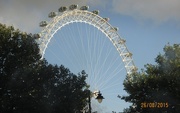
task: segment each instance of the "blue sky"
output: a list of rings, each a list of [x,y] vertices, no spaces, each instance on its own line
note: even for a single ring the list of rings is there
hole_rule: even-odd
[[[118,11],[112,11],[116,9],[116,8],[109,9],[108,7],[112,7],[110,2],[100,10],[100,14],[105,16],[110,17],[110,23],[115,26],[119,27],[119,33],[121,37],[126,39],[128,48],[133,54],[133,57],[136,64],[138,68],[143,68],[144,64],[149,63],[154,63],[154,59],[159,53],[163,51],[163,47],[168,43],[172,44],[176,43],[180,43],[180,27],[179,20],[180,22],[179,14],[175,11],[180,11],[180,9],[173,10],[174,6],[170,7],[170,5],[168,8],[167,4],[173,4],[180,5],[180,2],[176,3],[175,1],[171,1],[170,3],[164,3],[168,1],[166,0],[164,1],[160,0],[156,1],[152,2],[153,4],[149,6],[148,3],[140,3],[144,0],[133,0],[135,1],[128,0],[126,1],[133,2],[129,3],[130,5],[127,3],[123,4],[123,0],[118,0],[121,1],[121,4],[116,3],[121,7],[123,5],[128,5],[123,7],[133,7],[133,8],[124,8],[125,12],[117,10]],[[136,11],[137,8],[138,10],[138,3],[148,8],[143,8],[144,11]],[[167,10],[171,10],[177,13],[172,18],[168,12],[163,12]],[[152,15],[144,14],[143,16],[142,12],[147,13],[149,12]],[[151,12],[147,9],[151,8],[153,12]],[[158,14],[163,16],[156,17]],[[137,6],[135,4],[132,6],[133,3],[136,2]],[[156,12],[158,12],[156,14],[152,14]],[[159,2],[159,6],[158,4],[155,4]],[[131,13],[130,9],[133,11]],[[162,12],[163,9],[167,9],[163,11]]]
[[[133,53],[133,57],[135,64],[139,69],[144,68],[144,65],[148,63],[155,64],[155,59],[158,54],[163,52],[163,47],[168,43],[173,44],[175,43],[180,44],[180,1],[178,0],[131,0],[74,0],[73,2],[70,0],[34,0],[30,1],[26,0],[0,0],[0,22],[9,25],[13,25],[23,31],[37,33],[42,30],[38,27],[40,20],[50,20],[46,17],[50,11],[57,11],[58,8],[63,5],[68,6],[72,4],[79,4],[79,6],[86,5],[90,5],[90,11],[98,9],[100,12],[100,16],[105,17],[109,17],[110,19],[109,23],[114,26],[119,28],[118,32],[122,38],[126,39],[126,44],[129,50]],[[126,106],[130,105],[120,100],[119,105],[109,105],[111,110],[122,111],[124,107],[128,107]],[[47,53],[46,58],[52,63],[56,63],[56,59],[54,62],[51,55]],[[100,106],[102,110],[107,108],[107,104],[100,105],[94,102],[94,106]],[[121,84],[120,88],[121,90],[116,94],[120,93],[122,95],[126,93],[123,91],[123,87]],[[52,38],[52,42],[49,47],[54,51],[57,47],[50,46],[54,44]],[[116,55],[114,49],[112,53],[116,59]],[[111,47],[108,41],[106,43],[110,49]],[[121,81],[118,82],[123,83],[123,77],[120,77]],[[57,33],[57,38],[62,33]],[[104,96],[109,91],[104,91]],[[108,95],[104,101],[108,100]],[[113,82],[114,78],[108,83]],[[123,107],[118,107],[122,105]],[[121,74],[124,75],[124,72]],[[116,90],[116,86],[114,89]],[[119,102],[115,102],[116,104]]]

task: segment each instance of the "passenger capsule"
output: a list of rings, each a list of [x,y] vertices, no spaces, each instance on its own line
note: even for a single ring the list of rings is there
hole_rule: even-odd
[[[40,22],[39,26],[42,27],[44,27],[48,24],[47,21],[43,21],[41,22]]]
[[[118,43],[120,44],[124,44],[126,41],[127,40],[121,39],[120,39]]]
[[[110,30],[112,32],[116,32],[120,29],[117,27],[111,27]]]
[[[132,69],[132,71],[137,71],[139,69],[137,67],[133,66]]]
[[[72,4],[74,5],[69,6],[69,10],[72,10],[77,9],[78,5]]]
[[[89,6],[83,6],[79,9],[82,10],[88,10],[89,8]]]
[[[120,29],[118,27],[114,27],[114,30],[117,31]]]
[[[64,6],[59,8],[59,12],[63,12],[67,10],[67,7]]]
[[[98,15],[99,14],[99,10],[94,10],[96,11],[93,11],[91,12]]]
[[[39,39],[40,37],[40,35],[39,34],[35,34],[32,36],[36,39]]]
[[[125,56],[127,57],[131,57],[132,55],[132,53],[128,52],[130,53],[126,53]]]
[[[50,18],[52,18],[56,16],[58,14],[55,12],[50,12],[48,16]]]
[[[29,33],[28,36],[33,37],[32,33]]]
[[[104,20],[108,22],[110,19],[108,18],[103,18]]]
[[[26,32],[22,32],[22,35],[27,35],[27,33]]]

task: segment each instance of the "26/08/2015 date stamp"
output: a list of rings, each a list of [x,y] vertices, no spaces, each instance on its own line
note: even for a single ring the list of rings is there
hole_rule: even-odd
[[[169,106],[168,102],[142,102],[141,104],[141,108],[168,108]]]

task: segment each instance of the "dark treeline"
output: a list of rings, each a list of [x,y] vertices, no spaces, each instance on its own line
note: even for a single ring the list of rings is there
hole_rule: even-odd
[[[135,73],[132,75],[133,79],[129,79],[128,76],[124,82],[124,88],[129,95],[121,97],[121,99],[122,99],[133,104],[134,105],[124,110],[124,113],[179,113],[180,111],[180,44],[175,44],[171,46],[169,44],[164,47],[164,53],[157,56],[155,60],[157,64],[154,65],[150,64],[145,65],[145,69],[138,73]]]
[[[87,85],[85,81],[87,76],[84,70],[77,75],[70,72],[70,70],[62,65],[60,66],[48,64],[48,62],[44,59],[40,60],[41,56],[39,53],[39,49],[37,44],[32,36],[14,29],[12,26],[8,27],[5,25],[0,24],[0,113],[80,113],[80,110],[87,104],[86,99],[88,95],[87,90]]]

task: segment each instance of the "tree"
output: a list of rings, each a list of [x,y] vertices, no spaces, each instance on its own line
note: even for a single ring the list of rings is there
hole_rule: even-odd
[[[16,31],[12,26],[8,27],[5,25],[0,24],[0,39],[1,37],[0,44],[0,106],[0,110],[7,113],[17,109],[19,109],[15,107],[16,101],[22,98],[24,99],[25,93],[24,95],[25,91],[28,95],[29,91],[26,85],[28,80],[25,80],[25,77],[34,71],[32,67],[36,65],[37,61],[40,59],[39,50],[38,46],[35,41],[31,36],[21,32],[17,29]]]
[[[86,99],[88,96],[86,89],[87,84],[85,82],[87,75],[84,70],[83,72],[78,74],[78,76],[70,72],[70,70],[61,65],[62,66],[53,65],[49,64],[45,59],[40,60],[41,56],[39,53],[39,49],[37,44],[32,35],[27,35],[27,33],[23,33],[18,30],[16,30],[12,27],[7,27],[4,25],[0,24],[0,39],[1,37],[0,44],[0,112],[3,113],[54,113],[58,112],[69,113],[78,113],[84,107],[86,103]]]
[[[145,65],[146,70],[142,70],[142,72],[132,74],[133,79],[129,79],[128,76],[124,82],[124,88],[129,95],[128,96],[124,96],[121,98],[125,100],[125,101],[133,103],[134,106],[135,104],[135,109],[131,109],[132,107],[129,108],[129,113],[133,112],[146,113],[153,113],[151,112],[158,113],[178,113],[180,110],[180,44],[174,44],[173,46],[167,45],[164,48],[164,54],[159,54],[156,58],[155,60],[157,64],[155,65],[149,64]]]
[[[56,65],[54,69],[54,71],[56,76],[52,79],[50,81],[47,86],[48,97],[48,101],[49,103],[52,107],[52,113],[62,112],[65,113],[79,113],[86,104],[86,99],[88,96],[87,90],[85,90],[87,85],[85,81],[87,76],[85,72],[83,71],[77,76],[70,72],[69,69],[65,68],[64,66],[60,66],[59,69]]]
[[[6,75],[10,75],[14,73],[15,73],[18,68],[23,68],[24,66],[33,65],[36,61],[40,59],[39,50],[38,46],[33,38],[29,35],[26,34],[28,33],[23,33],[18,30],[13,30],[15,29],[11,26],[12,27],[7,27],[4,25],[0,24],[0,39],[1,37],[0,44],[0,63],[1,69],[0,74]]]

